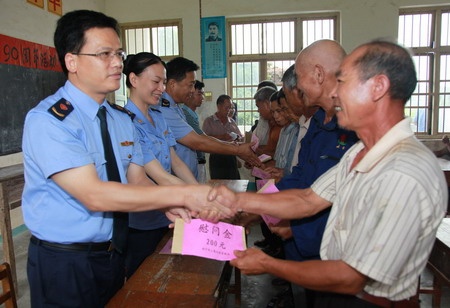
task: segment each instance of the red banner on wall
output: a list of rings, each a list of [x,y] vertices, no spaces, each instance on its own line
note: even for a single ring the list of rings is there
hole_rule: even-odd
[[[61,72],[62,70],[60,66],[55,48],[31,42],[22,40],[4,35],[0,34],[0,63],[44,70],[49,70]]]

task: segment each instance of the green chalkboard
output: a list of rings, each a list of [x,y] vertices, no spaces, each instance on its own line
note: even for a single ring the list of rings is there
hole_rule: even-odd
[[[0,155],[4,155],[21,152],[21,145],[24,120],[27,112],[36,105],[44,98],[50,95],[63,85],[66,79],[64,74],[60,72],[30,68],[14,65],[0,64]]]

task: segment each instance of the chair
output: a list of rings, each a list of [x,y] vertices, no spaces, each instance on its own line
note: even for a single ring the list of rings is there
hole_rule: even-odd
[[[0,265],[0,278],[2,286],[2,291],[0,295],[0,304],[4,303],[6,308],[17,308],[17,302],[15,290],[13,282],[11,272],[10,264],[6,262]]]

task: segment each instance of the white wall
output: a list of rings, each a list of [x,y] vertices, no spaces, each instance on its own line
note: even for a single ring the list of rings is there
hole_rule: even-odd
[[[233,17],[239,17],[263,15],[275,15],[330,11],[339,11],[341,18],[341,43],[348,52],[357,46],[372,39],[382,37],[396,37],[398,25],[398,8],[424,5],[435,5],[450,4],[449,0],[276,0],[245,0],[173,0],[159,1],[137,0],[107,0],[106,5],[106,13],[116,18],[121,22],[157,20],[181,18],[183,25],[183,55],[200,65],[201,61],[200,36],[200,17],[220,16]],[[201,120],[215,112],[215,100],[219,95],[227,92],[225,79],[205,79],[206,91],[213,91],[213,102],[204,104],[199,110]]]

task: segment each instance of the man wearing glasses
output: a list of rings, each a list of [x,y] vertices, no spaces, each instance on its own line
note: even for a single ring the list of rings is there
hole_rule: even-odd
[[[25,122],[23,140],[23,151],[26,183],[23,194],[22,207],[25,222],[32,235],[29,246],[27,270],[32,307],[103,307],[122,285],[124,281],[124,253],[126,249],[127,212],[167,208],[166,214],[170,220],[180,217],[188,222],[192,214],[213,221],[234,215],[234,211],[205,199],[211,187],[201,185],[181,186],[156,186],[147,178],[143,166],[143,158],[137,133],[129,116],[123,109],[106,101],[106,95],[119,88],[125,54],[120,45],[118,24],[115,19],[93,11],[82,10],[66,13],[58,22],[54,37],[55,45],[62,68],[68,79],[65,85],[53,95],[46,98],[28,113]],[[118,221],[124,222],[119,226]]]

